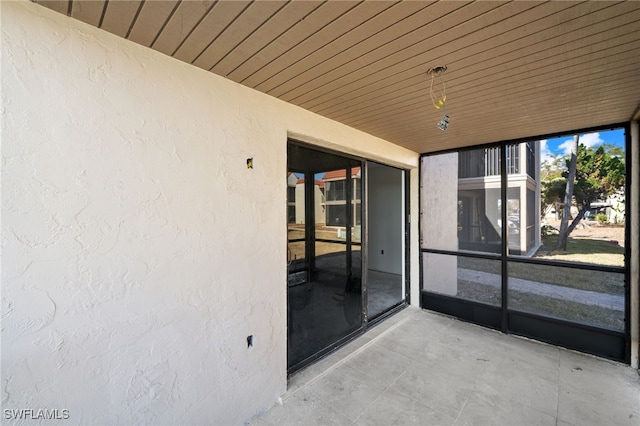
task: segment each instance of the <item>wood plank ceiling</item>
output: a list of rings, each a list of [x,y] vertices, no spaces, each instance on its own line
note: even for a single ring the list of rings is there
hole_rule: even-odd
[[[257,90],[421,153],[623,122],[630,120],[640,104],[640,2],[535,2],[321,1],[209,1],[35,0],[39,4]],[[431,78],[425,71],[437,65],[446,65],[446,112],[450,117],[449,129],[442,131],[436,126],[443,113],[433,107],[429,92]]]

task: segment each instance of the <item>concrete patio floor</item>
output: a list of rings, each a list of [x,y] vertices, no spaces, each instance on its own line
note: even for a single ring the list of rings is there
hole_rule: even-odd
[[[251,420],[250,425],[315,425],[326,424],[349,425],[469,425],[640,425],[640,377],[637,371],[625,365],[483,328],[413,307],[405,309],[339,350],[290,378],[288,391],[282,398],[282,404]]]

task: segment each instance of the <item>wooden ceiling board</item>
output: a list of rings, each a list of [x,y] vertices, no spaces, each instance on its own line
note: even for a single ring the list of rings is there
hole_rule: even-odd
[[[217,2],[213,7],[193,30],[185,39],[183,43],[179,46],[173,55],[176,58],[192,64],[220,35],[243,11],[249,4],[242,1],[226,1],[224,2]]]
[[[484,134],[494,135],[494,141],[504,140],[550,133],[554,131],[568,131],[581,128],[592,127],[595,119],[599,120],[601,124],[607,124],[618,123],[628,119],[628,116],[623,116],[615,111],[627,109],[628,103],[623,100],[608,102],[604,108],[602,104],[588,104],[584,106],[578,105],[574,102],[567,105],[556,105],[550,106],[542,112],[531,110],[516,110],[504,108],[492,110],[501,121],[491,128],[484,125],[486,118],[478,115],[470,115],[460,118],[467,121],[461,129],[462,133],[467,125],[472,126],[478,130],[472,133],[474,139]],[[544,121],[544,132],[535,131],[535,127],[539,127],[538,119]],[[474,143],[474,140],[467,140],[472,134],[465,135],[461,135],[464,143]],[[567,120],[580,125],[567,127]],[[429,129],[433,134],[441,131],[433,126],[433,130]],[[454,128],[453,120],[449,129],[445,133]],[[483,142],[489,142],[485,138]],[[499,133],[495,133],[496,129]]]
[[[587,94],[581,89],[573,93],[566,92],[566,96],[557,96],[553,102],[528,102],[496,104],[489,104],[479,108],[458,108],[448,112],[451,118],[450,129],[466,129],[473,128],[475,132],[459,136],[465,139],[472,135],[477,135],[487,130],[502,126],[515,128],[503,130],[505,134],[500,140],[509,139],[513,137],[528,136],[518,134],[524,125],[538,125],[536,120],[543,119],[546,125],[555,121],[566,124],[567,120],[578,114],[588,120],[600,120],[604,117],[611,117],[603,123],[620,122],[628,119],[633,107],[633,98],[628,96],[623,89],[614,90],[605,87]],[[426,123],[424,135],[437,134],[441,131],[434,125],[440,118],[442,113],[431,109],[426,110],[417,110],[411,116],[398,118],[392,127],[384,123],[371,122],[364,127],[369,131],[377,132],[397,128],[404,130],[394,132],[395,137],[402,138],[410,135],[406,128],[414,123]],[[625,78],[620,78],[623,83],[633,84],[634,75],[630,74]],[[486,121],[495,118],[499,118],[493,126],[486,126]],[[541,132],[529,133],[529,136],[548,132]],[[574,96],[580,96],[580,102],[576,101]],[[592,121],[588,126],[581,127],[594,126]],[[507,137],[510,133],[515,136]],[[570,127],[562,130],[571,130]],[[605,108],[603,102],[607,102]]]
[[[593,84],[592,79],[597,78],[604,80],[615,79],[616,75],[629,69],[638,69],[637,64],[631,64],[621,65],[621,69],[602,71],[602,66],[590,67],[588,61],[585,67],[575,68],[574,73],[570,72],[536,76],[525,79],[501,86],[489,87],[479,91],[475,96],[453,95],[451,99],[455,99],[456,103],[471,108],[484,102],[505,101],[512,99],[523,99],[539,98],[544,94],[544,90],[550,88],[555,91],[555,95],[566,92],[568,87],[574,84],[580,85],[586,89],[588,85]],[[638,53],[638,48],[621,53],[626,56],[629,52]],[[612,62],[624,63],[627,61],[612,59]],[[550,93],[547,97],[553,98],[554,94]]]
[[[575,98],[579,98],[581,102],[587,102],[591,104],[597,104],[599,100],[615,96],[616,99],[633,104],[635,97],[632,91],[624,89],[618,94],[606,84],[607,78],[607,73],[600,73],[575,83],[571,83],[551,81],[546,85],[538,89],[537,93],[509,99],[483,100],[470,104],[458,103],[456,99],[449,101],[450,105],[447,111],[451,118],[457,121],[464,119],[465,125],[471,125],[471,117],[477,117],[479,121],[485,121],[498,111],[502,114],[507,114],[511,111],[528,111],[534,108],[552,109],[556,111],[564,106],[570,108],[575,107]],[[420,122],[426,117],[431,117],[437,121],[443,112],[435,110],[430,103],[421,102],[418,97],[401,103],[397,109],[390,112],[381,112],[379,117],[372,116],[365,120],[343,120],[358,128],[366,126],[370,130],[375,130],[400,126],[405,127],[413,121]],[[631,84],[640,71],[639,67],[629,66],[610,76],[616,83]],[[620,117],[627,115],[627,111],[622,111]],[[568,98],[572,103],[566,104]]]
[[[640,68],[636,65],[628,65],[612,73],[605,70],[598,72],[592,72],[587,76],[566,80],[551,79],[535,85],[529,83],[522,85],[529,88],[513,95],[507,90],[510,96],[505,98],[503,92],[497,91],[493,98],[480,96],[471,99],[467,103],[453,96],[448,101],[449,106],[447,111],[451,117],[463,111],[484,111],[488,114],[498,106],[505,106],[512,109],[521,106],[521,99],[526,99],[530,105],[557,105],[559,100],[566,98],[569,94],[577,96],[584,100],[599,96],[590,88],[594,87],[598,90],[605,87],[604,83],[610,80],[614,81],[627,80],[639,74]],[[426,96],[423,92],[421,101],[420,97],[399,99],[395,106],[391,105],[367,116],[354,119],[341,119],[351,125],[358,127],[370,122],[382,127],[400,124],[399,119],[407,121],[420,118],[425,110],[435,117],[439,117],[442,113],[434,109],[428,101],[426,108],[423,100]],[[634,100],[633,92],[628,90],[621,95]],[[583,91],[578,94],[578,89]]]
[[[407,143],[414,143],[422,138],[427,142],[436,137],[448,143],[455,143],[461,146],[471,146],[476,144],[533,137],[539,135],[562,132],[593,127],[595,119],[599,120],[597,125],[606,125],[623,122],[628,119],[611,112],[615,108],[625,108],[627,104],[612,104],[607,108],[601,108],[597,111],[591,110],[579,111],[579,107],[572,111],[564,111],[557,109],[551,109],[543,115],[535,116],[531,113],[524,113],[518,114],[512,110],[508,116],[498,110],[494,111],[495,116],[501,120],[491,127],[486,126],[486,118],[479,120],[475,117],[462,117],[457,121],[453,118],[446,132],[441,132],[436,126],[436,120],[427,119],[425,128],[414,132],[405,131],[404,133],[391,132],[388,136],[392,136],[402,141],[403,146]],[[544,126],[540,126],[540,120],[544,121]],[[366,129],[366,131],[376,131],[373,129]]]
[[[358,33],[354,35],[353,45],[345,49],[333,44],[326,48],[336,50],[344,49],[337,54],[313,66],[307,65],[305,71],[280,84],[272,89],[266,91],[274,96],[283,97],[319,76],[326,76],[332,73],[342,73],[346,66],[353,61],[359,61],[362,56],[377,49],[388,40],[399,38],[411,31],[411,22],[422,22],[426,25],[428,17],[434,20],[436,15],[429,7],[440,3],[409,2],[400,4],[401,7],[395,7],[376,17],[358,28]],[[461,7],[461,3],[449,3],[450,8]],[[383,27],[385,18],[394,24]],[[315,57],[309,57],[309,62],[313,63]],[[419,6],[419,10],[413,10]],[[367,33],[372,34],[367,37]]]
[[[598,15],[598,21],[591,23],[592,15],[588,15],[580,18],[573,19],[563,24],[502,45],[498,48],[491,51],[490,53],[499,58],[499,61],[505,63],[515,58],[526,58],[532,62],[531,56],[532,52],[541,55],[551,56],[551,53],[547,53],[549,48],[558,48],[573,43],[579,47],[583,44],[592,41],[587,38],[592,38],[600,33],[606,33],[621,23],[621,19],[611,20],[608,16]],[[490,68],[497,61],[488,54],[485,60]],[[622,12],[622,20],[627,13],[628,12]],[[608,8],[607,12],[612,10],[614,8]]]
[[[510,84],[518,86],[530,83],[526,78],[535,69],[537,77],[546,80],[560,73],[570,73],[571,69],[566,69],[576,65],[583,66],[590,66],[594,63],[606,63],[609,57],[620,51],[624,52],[638,45],[637,35],[633,30],[633,26],[626,25],[612,29],[607,35],[614,34],[613,38],[602,40],[602,35],[595,35],[560,46],[550,47],[545,51],[539,51],[517,61],[511,61],[500,64],[494,69],[485,69],[478,72],[473,80],[468,78],[464,81],[449,80],[449,88],[455,87],[466,96],[476,97],[486,88],[492,92],[496,86],[508,88]]]
[[[523,48],[523,43],[527,48],[533,43],[552,38],[557,34],[553,32],[545,32],[544,26],[537,26],[535,31],[527,30],[528,25],[516,22],[517,25],[492,37],[480,37],[481,33],[475,34],[479,38],[474,42],[468,42],[462,46],[452,43],[446,44],[449,49],[455,48],[457,53],[460,49],[464,55],[452,61],[447,61],[456,69],[467,69],[464,65],[457,62],[466,59],[472,62],[477,61],[477,55],[484,53],[495,62],[495,58],[500,57],[506,53],[521,52]],[[497,28],[497,24],[486,28],[489,30]],[[535,12],[540,11],[541,7],[533,11]],[[505,26],[502,22],[499,29]],[[562,2],[562,5],[572,3]],[[507,26],[512,21],[506,21]],[[498,51],[501,47],[504,51]]]
[[[477,129],[474,133],[485,127],[484,123],[493,116],[500,117],[502,125],[510,126],[520,121],[519,127],[525,122],[536,124],[535,120],[543,118],[547,123],[554,119],[566,123],[567,118],[575,111],[589,118],[601,120],[603,116],[610,115],[617,122],[627,119],[630,114],[626,108],[632,108],[635,99],[622,89],[613,89],[604,86],[587,94],[582,89],[563,92],[564,96],[556,96],[552,102],[525,102],[488,104],[473,108],[457,108],[447,112],[451,119],[451,129],[457,123],[464,123],[464,129],[470,127]],[[370,121],[366,124],[359,124],[358,127],[375,133],[382,132],[390,133],[395,128],[403,128],[403,131],[394,133],[397,138],[410,133],[407,129],[416,123],[428,123],[425,134],[440,132],[434,125],[442,116],[442,111],[436,111],[430,104],[421,108],[414,108],[411,113],[397,117],[393,122],[388,121],[382,122]],[[595,117],[588,117],[582,105],[577,103],[571,96],[580,96],[580,103],[585,103],[594,108]],[[603,101],[609,102],[609,106],[614,103],[610,98],[615,98],[615,103],[623,109],[619,111],[603,107]],[[633,84],[635,73],[627,73],[626,78],[620,78],[620,82]]]
[[[319,109],[311,106],[316,112],[337,117],[341,120],[347,118],[344,113],[355,108],[360,105],[364,113],[367,107],[368,100],[375,100],[374,107],[379,107],[379,97],[393,96],[398,92],[399,88],[382,81],[381,85],[371,84],[365,89],[370,91],[363,95],[353,91],[348,98],[356,104],[339,104],[331,110],[325,109]],[[557,54],[547,46],[543,46],[540,52],[553,53],[548,57],[542,53],[540,58],[534,57],[532,63],[519,64],[521,73],[512,73],[513,79],[519,81],[521,85],[528,82],[524,81],[522,73],[530,72],[532,67],[545,68],[540,70],[543,76],[549,72],[566,66],[567,59],[571,59],[567,53],[562,51]],[[465,88],[465,93],[472,97],[479,97],[479,91],[482,86],[481,76],[484,74],[480,71],[458,78],[452,78],[458,73],[449,71],[445,76],[450,95],[452,88],[460,91]],[[506,75],[498,73],[489,65],[486,69],[489,73],[484,73],[485,77],[494,80],[486,84],[490,92],[497,92],[495,84],[504,87],[508,82]],[[624,19],[633,23],[639,10],[625,15]],[[598,40],[600,36],[594,35],[592,40],[588,40],[585,46],[593,48],[593,40]],[[524,58],[531,58],[536,55],[529,55],[521,50],[512,50],[521,56],[525,54]],[[513,68],[518,64],[513,61],[501,65]],[[417,84],[413,78],[407,84],[413,86]],[[496,55],[503,59],[506,55]],[[607,44],[603,49],[610,49]],[[476,64],[483,62],[476,59]],[[563,58],[562,62],[557,58]],[[493,56],[489,56],[490,61]]]
[[[445,18],[441,17],[432,24],[407,34],[386,44],[375,50],[353,60],[335,72],[322,75],[286,94],[280,98],[306,108],[312,101],[315,106],[321,100],[343,95],[351,91],[355,87],[363,87],[370,83],[369,78],[373,75],[377,81],[382,74],[392,75],[394,71],[388,68],[407,59],[413,59],[411,55],[422,54],[424,63],[429,53],[429,40],[450,30],[460,33],[464,30],[458,22],[469,23],[473,24],[474,16],[488,11],[503,4],[498,2],[481,2],[468,4],[446,15],[454,21],[443,22]]]
[[[327,2],[321,1],[309,0],[307,1],[296,1],[286,6],[293,8],[288,13],[292,15],[285,20],[292,23],[288,26],[282,24],[282,31],[274,38],[253,54],[243,60],[244,61],[227,74],[228,79],[238,82],[243,82],[270,63],[281,57],[290,47],[295,45],[297,36],[307,35],[306,21],[309,15],[315,13],[319,13],[325,16],[331,12],[328,7],[318,11],[322,6],[326,6]]]
[[[509,105],[543,105],[552,106],[559,105],[569,99],[575,104],[588,100],[592,102],[600,98],[600,92],[606,88],[604,95],[608,94],[617,99],[634,98],[637,94],[625,87],[621,88],[619,95],[614,95],[614,89],[610,88],[611,84],[619,85],[630,81],[640,70],[637,66],[629,66],[623,70],[612,73],[607,72],[597,73],[562,84],[549,82],[549,84],[539,89],[538,93],[524,94],[519,98],[508,99],[504,102],[495,101],[491,104],[498,105],[502,104]],[[479,104],[475,102],[475,109],[473,103],[468,109],[472,110],[481,108]],[[623,116],[627,113],[622,112]]]
[[[496,141],[517,140],[524,141],[533,139],[523,137],[534,135],[536,128],[522,128],[523,132],[517,135],[509,135],[509,137],[505,137],[505,130],[509,131],[509,128],[495,128],[491,133],[475,134],[473,140],[461,138],[449,133],[451,129],[450,127],[447,131],[436,134],[429,138],[414,138],[410,140],[403,141],[403,146],[409,149],[417,152],[428,153],[459,148],[472,147],[479,144],[491,143]],[[551,133],[562,133],[567,130],[563,125],[556,126],[551,123],[545,123],[545,128]],[[582,128],[586,128],[584,120],[577,118],[575,129]],[[421,134],[417,130],[414,134]]]
[[[452,83],[458,83],[455,81],[451,81],[451,77],[454,76],[449,71],[446,76],[446,80],[448,81],[450,87]],[[357,100],[359,102],[363,101],[361,100],[357,94],[357,93],[353,92],[350,94],[350,98],[353,99]],[[385,83],[387,82],[382,82],[383,86],[383,88],[389,86]],[[369,91],[370,90],[374,87],[370,84],[368,87]],[[339,107],[344,107],[344,105],[340,105]],[[396,90],[396,88],[392,88],[392,90]]]
[[[467,53],[464,46],[456,45],[455,46],[448,44],[439,49],[437,48],[428,52],[436,55],[441,56],[439,52],[451,52],[446,60],[438,61],[433,61],[432,65],[443,63],[450,64],[448,69],[453,70],[458,69],[455,67],[456,57]],[[374,90],[376,86],[388,87],[389,85],[388,81],[403,77],[398,72],[396,75],[392,74],[388,75],[386,79],[380,80],[374,84],[370,81],[359,91],[353,91],[348,94],[348,99],[358,99],[358,97],[362,95],[362,90]],[[468,37],[462,39],[462,43],[468,43],[472,46],[474,46],[472,40],[476,38],[482,38],[483,36],[479,32]],[[305,107],[312,108],[317,111],[328,112],[326,103],[320,108],[314,104],[306,104]],[[346,106],[338,103],[342,98],[334,97],[332,100],[334,108],[340,108]],[[495,39],[488,39],[484,46],[487,46],[487,52],[491,53],[490,43],[495,43]],[[491,60],[495,62],[495,57],[500,55],[489,54]],[[403,63],[404,69],[410,69],[411,64]],[[501,26],[508,25],[509,21],[505,22],[501,22]],[[568,2],[561,2],[560,5],[564,6]],[[428,68],[427,64],[424,64],[424,70]],[[448,71],[447,75],[450,76],[451,71]],[[537,9],[540,13],[540,8]],[[459,38],[456,42],[461,40]],[[412,58],[413,61],[416,58]],[[517,50],[521,51],[522,49]]]
[[[33,1],[43,6],[65,15],[68,15],[70,5],[69,1],[63,0],[37,0]]]
[[[290,83],[285,87],[280,87],[282,99],[290,100],[301,93],[306,93],[310,90],[304,84],[311,84],[317,87],[328,81],[331,77],[338,78],[360,69],[375,71],[371,66],[376,58],[385,56],[395,49],[401,49],[412,42],[407,38],[424,37],[420,35],[420,29],[429,28],[437,32],[434,22],[444,16],[463,7],[468,3],[458,2],[444,2],[442,3],[431,3],[429,8],[421,10],[375,34],[372,38],[346,51],[341,55],[332,60],[327,70],[318,70],[312,69],[312,73],[307,75],[307,81],[302,84],[297,84],[292,92]],[[328,96],[332,99],[340,99],[336,96]],[[395,46],[388,46],[395,41]],[[369,82],[361,80],[364,85]],[[282,89],[288,89],[284,93]]]
[[[347,96],[327,102],[317,106],[312,105],[308,107],[324,114],[337,114],[343,117],[347,114],[350,115],[356,110],[365,110],[367,105],[372,104],[378,107],[379,105],[378,101],[384,98],[387,102],[391,99],[395,99],[405,91],[412,95],[416,90],[421,91],[427,90],[427,95],[430,82],[430,78],[427,74],[428,64],[419,64],[406,70],[383,78],[377,81],[370,81],[368,86],[364,87],[360,87],[351,92]],[[446,73],[445,78],[449,86],[450,84],[447,77],[452,76]],[[342,102],[346,98],[348,103]]]
[[[512,134],[512,137],[527,137],[527,135],[536,135],[530,131],[537,126],[536,121],[540,119],[552,127],[556,127],[564,131],[573,129],[566,127],[566,121],[569,120],[575,121],[576,117],[584,118],[583,126],[572,127],[575,129],[592,126],[594,117],[600,120],[605,117],[604,123],[621,122],[623,119],[613,111],[626,105],[622,100],[608,104],[610,108],[596,107],[588,104],[582,111],[578,111],[574,102],[567,106],[564,105],[551,107],[539,114],[535,114],[539,111],[527,111],[520,113],[512,110],[508,112],[509,116],[503,117],[505,122],[499,126],[503,127],[500,131],[506,135]],[[472,122],[480,123],[477,118],[473,116],[469,118]],[[521,128],[528,129],[523,133]],[[565,125],[564,129],[559,127]],[[501,110],[496,112],[500,114]],[[488,130],[485,125],[484,129]]]
[[[152,47],[157,50],[168,55],[173,55],[183,42],[195,28],[199,22],[205,18],[214,5],[214,1],[190,1],[181,1],[179,5],[160,33]]]
[[[423,64],[423,69],[419,69],[419,79],[423,81],[425,74],[422,73],[434,64],[448,64],[450,70],[459,69],[455,65],[459,57],[466,55],[473,58],[473,47],[482,50],[483,47],[475,47],[482,45],[485,50],[491,50],[491,46],[497,42],[494,38],[487,38],[486,32],[488,31],[495,32],[498,26],[503,33],[513,28],[518,29],[526,23],[526,19],[534,19],[542,13],[548,14],[550,6],[559,4],[565,7],[571,3],[561,2],[559,3],[536,3],[535,10],[530,9],[514,16],[515,19],[510,19],[500,22],[500,26],[494,25],[487,27],[487,31],[479,32],[467,37],[458,39],[454,43],[465,42],[469,43],[469,47],[462,45],[451,46],[447,45],[440,49],[436,49],[429,51],[435,56],[442,57],[442,59],[435,59],[429,64]],[[371,98],[370,93],[377,93],[375,97],[383,96],[374,88],[387,89],[387,93],[393,93],[397,90],[389,80],[398,80],[404,78],[411,79],[410,85],[415,84],[415,70],[402,72],[382,80],[375,86],[369,85],[363,90],[369,90],[369,94],[362,91],[350,93],[348,99],[357,100],[357,105],[368,97]],[[339,102],[343,98],[335,98],[330,102],[319,105],[310,105],[317,111],[324,113],[331,113],[334,109],[346,108],[350,107]],[[557,11],[557,6],[552,7]]]
[[[460,104],[468,101],[487,102],[496,97],[504,97],[505,93],[510,97],[528,96],[540,86],[549,85],[565,84],[572,79],[588,76],[595,69],[608,69],[614,64],[621,66],[637,53],[638,43],[634,42],[612,47],[604,44],[601,50],[561,61],[551,57],[539,62],[540,72],[532,76],[523,75],[529,70],[528,66],[521,67],[522,73],[508,77],[504,74],[497,73],[491,82],[483,84],[478,80],[467,80],[466,84],[462,81],[447,81],[449,104],[453,103]],[[356,99],[357,104],[345,110],[344,114],[336,113],[336,117],[341,121],[348,119],[353,122],[355,117],[371,118],[377,115],[383,115],[397,109],[397,104],[403,103],[405,99],[392,99],[393,94],[401,94],[401,89],[391,86],[392,94],[383,93],[379,96],[387,100],[388,107],[381,106],[380,99]],[[429,81],[426,77],[424,84],[411,86],[428,98],[428,87]],[[357,109],[362,114],[354,113],[358,105],[363,105],[362,109]],[[556,67],[555,73],[546,72],[552,67]],[[369,114],[374,110],[374,115]],[[628,37],[634,37],[630,33]],[[568,80],[563,76],[568,76]]]
[[[216,67],[221,60],[230,56],[235,57],[240,56],[239,63],[244,59],[243,52],[238,48],[244,41],[248,39],[260,29],[269,19],[286,5],[287,3],[271,1],[261,1],[252,3],[217,37],[193,63],[195,65],[208,70],[212,70],[214,73],[225,76],[226,74],[223,69],[217,69]]]
[[[278,43],[273,43],[246,62],[230,77],[246,86],[256,88],[262,83],[303,58],[311,51],[316,50],[311,40],[313,36],[340,16],[359,4],[355,2],[345,1],[334,1],[324,3],[278,39]]]
[[[234,55],[228,55],[223,58],[217,63],[212,71],[227,76],[231,74],[238,68],[260,51],[270,44],[275,42],[278,38],[301,20],[312,11],[319,6],[320,2],[314,1],[296,1],[287,3],[264,24],[242,42],[235,50]]]
[[[535,136],[627,121],[640,104],[640,2],[430,2],[280,1],[271,2],[179,0],[115,1],[44,1],[35,2],[98,27],[104,12],[103,28],[129,39],[264,92],[420,153]],[[452,119],[445,133],[435,126],[444,111],[435,109],[430,100],[428,67],[446,64],[447,112]]]
[[[347,95],[329,102],[325,102],[319,105],[310,106],[314,111],[323,115],[339,116],[345,118],[349,118],[368,114],[370,109],[376,110],[388,104],[392,104],[407,95],[425,94],[429,97],[430,78],[425,71],[427,66],[419,66],[402,72],[397,79],[387,78],[377,81],[370,80],[371,87],[359,87]]]
[[[577,86],[587,93],[581,97],[590,96],[589,90],[592,85],[601,85],[605,82],[611,81],[615,82],[619,78],[625,78],[627,74],[637,73],[640,69],[637,65],[627,65],[623,69],[612,72],[594,72],[576,79],[570,79],[566,81],[557,81],[553,78],[539,79],[535,82],[528,82],[522,86],[527,88],[514,96],[510,95],[509,90],[496,90],[492,97],[479,95],[466,100],[460,99],[455,94],[447,95],[447,113],[472,110],[481,111],[497,105],[517,105],[524,100],[529,103],[554,104],[558,98],[564,97]],[[428,94],[422,92],[422,96],[406,97],[397,101],[397,105],[381,107],[381,111],[362,118],[343,119],[353,125],[357,125],[369,122],[374,122],[380,125],[397,121],[397,115],[409,119],[417,106],[425,104],[430,111],[437,111],[432,107]],[[631,95],[634,91],[628,91]]]
[[[104,0],[100,1],[77,1],[77,0],[71,3],[72,11],[71,16],[74,18],[94,26],[99,26],[100,22],[106,3]]]
[[[341,119],[348,122],[352,125],[359,124],[363,125],[370,122],[376,122],[380,125],[385,125],[396,122],[399,117],[404,117],[408,114],[412,113],[417,109],[423,111],[432,111],[437,114],[437,110],[433,106],[429,94],[428,85],[424,84],[416,87],[412,92],[410,87],[400,93],[398,97],[389,101],[386,101],[376,109],[375,103],[368,104],[367,112],[357,112]],[[448,103],[452,103],[450,102],[448,96]]]
[[[503,43],[491,48],[489,44],[484,44],[476,54],[467,56],[464,60],[451,62],[450,69],[455,70],[465,70],[458,78],[464,78],[469,76],[473,76],[474,80],[481,71],[486,70],[493,70],[504,65],[509,67],[511,63],[529,63],[538,61],[543,57],[552,57],[554,62],[558,62],[558,58],[566,59],[562,57],[550,55],[548,49],[551,47],[556,47],[558,34],[558,28],[530,34],[525,37]],[[567,37],[563,39],[563,42],[567,42],[576,37],[578,32],[567,33]],[[538,54],[534,59],[533,54]],[[480,46],[472,46],[477,49]],[[477,86],[477,82],[473,85]]]
[[[116,1],[112,0],[107,3],[101,28],[118,36],[125,38],[129,35],[129,31],[136,19],[142,3],[141,1]]]
[[[306,41],[304,46],[296,46],[295,49],[302,52],[298,59],[291,62],[288,66],[256,86],[257,89],[271,94],[268,88],[279,85],[299,73],[304,66],[299,65],[302,61],[306,64],[312,63],[315,72],[316,66],[332,55],[329,46],[336,42],[337,49],[348,44],[344,37],[351,32],[352,28],[356,28],[392,6],[393,2],[361,2],[322,28]]]
[[[330,70],[334,67],[333,63],[341,56],[347,56],[352,58],[351,54],[345,53],[354,46],[373,39],[376,33],[381,31],[385,24],[396,21],[427,7],[429,5],[421,2],[404,3],[383,2],[365,3],[366,11],[361,10],[362,6],[351,10],[343,16],[355,15],[349,30],[341,34],[329,43],[325,44],[315,51],[288,67],[286,71],[275,75],[256,87],[275,96],[279,96],[287,90],[285,86],[295,84],[295,79],[306,79],[308,74],[321,74]],[[344,26],[340,19],[333,22],[331,26],[326,27],[323,31],[333,32],[333,27],[340,28]]]
[[[144,46],[150,47],[156,38],[160,33],[180,1],[160,0],[146,0],[143,5],[137,20],[129,35],[129,40],[133,41]]]
[[[545,122],[542,128],[537,120],[530,120],[524,124],[516,120],[505,120],[500,115],[499,118],[505,121],[489,128],[483,122],[465,123],[457,123],[452,121],[448,129],[443,132],[436,128],[436,121],[429,120],[423,129],[416,129],[399,136],[395,133],[389,134],[380,133],[382,138],[397,137],[401,142],[402,146],[417,152],[431,152],[446,149],[465,147],[507,140],[524,139],[531,139],[536,136],[557,133],[564,133],[568,131],[588,128],[595,126],[593,121],[595,114],[586,114],[576,113],[564,116],[555,111],[550,115],[539,118]],[[599,125],[617,124],[629,119],[620,120],[619,117],[606,113],[598,115]],[[471,133],[468,128],[474,129]]]

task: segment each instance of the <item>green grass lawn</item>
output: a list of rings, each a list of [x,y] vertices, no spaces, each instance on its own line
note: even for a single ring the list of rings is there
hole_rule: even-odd
[[[575,238],[570,236],[567,243],[567,252],[555,251],[557,240],[557,235],[542,236],[543,245],[538,251],[535,256],[537,258],[587,263],[612,266],[624,266],[624,257],[625,249],[617,244],[607,240],[591,239],[581,237]]]
[[[536,282],[620,296],[624,296],[624,274],[527,263],[508,262],[507,266],[509,277],[519,278]],[[568,300],[560,300],[549,297],[517,291],[509,291],[509,308],[568,320],[616,330],[624,330],[624,312],[594,306],[590,306]],[[557,235],[543,237],[543,246],[535,258],[619,266],[624,266],[624,248],[609,241],[583,238],[569,238],[566,253],[554,251]],[[476,283],[458,280],[458,297],[498,306],[500,305],[501,289]],[[458,267],[500,275],[500,260],[458,257]]]
[[[619,331],[623,331],[625,326],[624,317],[624,312],[605,308],[598,306],[589,306],[579,303],[567,300],[560,300],[538,295],[528,293],[511,291],[509,294],[509,308],[522,311],[538,314],[615,330]]]
[[[508,272],[510,277],[518,278],[567,287],[616,295],[624,295],[624,274],[595,271],[525,263],[508,262]],[[543,237],[543,246],[535,258],[620,266],[624,266],[624,248],[607,241],[578,238],[570,238],[567,245],[567,252],[557,252],[548,249],[555,246],[557,235]],[[458,267],[492,273],[500,273],[500,261],[471,258],[458,257]]]
[[[507,268],[510,277],[519,278],[549,284],[615,295],[624,295],[624,274],[568,268],[544,265],[538,265],[523,263],[509,262]],[[499,261],[460,257],[458,257],[458,267],[468,269],[498,274]]]
[[[588,306],[572,301],[555,299],[550,297],[515,291],[510,291],[508,303],[510,309],[533,313],[615,330],[624,330],[624,312],[596,306]],[[470,282],[459,279],[457,297],[499,307],[501,303],[501,289]]]

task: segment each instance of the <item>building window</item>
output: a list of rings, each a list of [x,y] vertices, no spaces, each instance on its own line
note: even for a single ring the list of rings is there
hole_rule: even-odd
[[[345,179],[341,180],[331,181],[325,183],[326,201],[346,201],[345,188]]]
[[[343,227],[347,226],[347,187],[346,183],[347,169],[327,172],[323,178],[325,192],[326,210],[326,225],[329,226]],[[362,189],[361,187],[360,168],[356,167],[351,169],[352,181],[351,217],[351,226],[357,226],[361,225],[361,207],[360,209]]]
[[[296,223],[296,186],[288,186],[287,197],[288,221],[288,223]]]
[[[347,222],[346,208],[346,204],[339,204],[337,205],[328,205],[326,210],[327,214],[327,226],[335,226],[342,227],[346,226]]]

